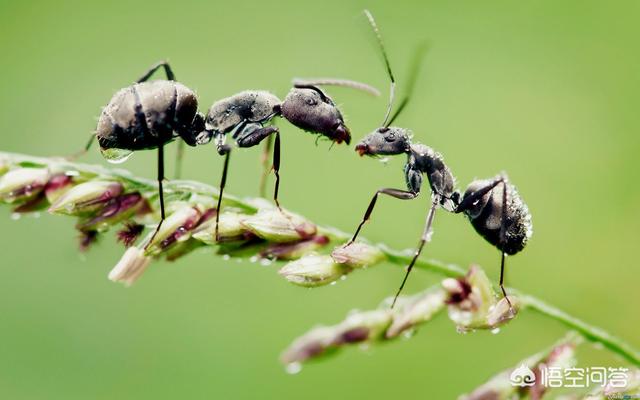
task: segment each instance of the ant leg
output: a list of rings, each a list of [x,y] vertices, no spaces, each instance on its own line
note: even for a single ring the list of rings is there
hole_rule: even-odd
[[[453,213],[459,213],[464,212],[478,200],[488,193],[501,183],[505,183],[505,177],[501,177],[491,182],[486,186],[478,190],[462,200],[457,206]]]
[[[164,145],[160,145],[158,148],[158,163],[157,168],[158,174],[157,176],[158,182],[159,198],[161,215],[161,219],[158,224],[153,235],[151,237],[149,241],[145,246],[145,250],[153,241],[155,237],[158,233],[162,224],[165,219],[165,214],[164,195],[163,191],[164,169]]]
[[[270,135],[265,142],[264,148],[261,157],[261,162],[263,169],[263,173],[260,180],[259,189],[259,193],[261,197],[265,198],[266,188],[266,181],[270,171],[272,167],[269,166],[269,156],[271,152],[272,142],[272,135]]]
[[[503,187],[502,200],[501,227],[500,230],[500,242],[505,244],[506,238],[506,226],[507,220],[506,218],[508,187],[503,177],[502,180]],[[499,285],[512,313],[513,313],[513,309],[512,304],[506,292],[504,285],[504,272],[506,253],[502,250],[501,257],[501,264]]]
[[[273,170],[276,177],[274,191],[274,201],[279,210],[283,212],[278,200],[278,195],[280,179],[279,171],[280,167],[280,152],[281,148],[280,143],[280,135],[277,130],[275,134],[275,139],[273,157]]]
[[[274,200],[278,208],[282,211],[278,201],[279,176],[280,156],[280,140],[278,127],[270,126],[263,127],[257,123],[249,123],[240,130],[237,134],[236,141],[239,147],[252,147],[257,145],[261,142],[275,133],[276,135],[273,154],[273,169],[276,176],[276,179],[274,195]]]
[[[407,191],[399,189],[388,188],[384,188],[377,191],[374,195],[364,215],[364,216],[351,240],[344,247],[351,245],[356,239],[361,229],[365,223],[369,220],[375,206],[379,194],[385,194],[398,199],[405,200],[411,200],[417,197],[419,193],[417,192]]]
[[[185,144],[184,140],[179,139],[177,140],[176,157],[176,164],[175,168],[174,179],[180,179],[181,175],[182,165],[184,150],[184,144]]]
[[[223,195],[224,188],[226,184],[231,148],[225,147],[223,151],[225,155],[225,158],[222,175],[219,188],[219,193],[217,205],[216,210],[215,233],[215,240],[219,242],[219,233],[218,229],[219,225],[219,220],[221,212],[221,206]]]
[[[423,233],[420,242],[410,263],[407,269],[406,273],[398,290],[394,298],[392,303],[391,308],[393,308],[398,298],[404,287],[410,273],[414,265],[422,251],[425,244],[430,241],[431,237],[431,229],[436,209],[440,201],[439,196],[433,196],[432,204],[427,216]]]
[[[504,272],[506,253],[502,250],[501,257],[501,263],[500,276],[499,285],[503,294],[504,298],[506,299],[510,309],[513,314],[513,307],[511,302],[506,292],[504,285]]]
[[[168,62],[166,61],[160,61],[152,66],[145,74],[136,81],[138,83],[144,82],[148,80],[158,69],[162,67],[164,68],[167,79],[171,81],[175,81],[175,76]]]
[[[66,160],[73,161],[87,153],[90,149],[92,145],[96,138],[96,133],[92,133],[88,141],[85,145],[83,149],[77,152],[65,157]]]

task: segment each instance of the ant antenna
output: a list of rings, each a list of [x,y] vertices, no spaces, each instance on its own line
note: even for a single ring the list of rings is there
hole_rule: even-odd
[[[389,118],[393,104],[394,99],[395,95],[395,85],[396,87],[395,79],[390,64],[389,58],[385,49],[383,41],[382,36],[374,18],[370,11],[365,9],[364,13],[376,36],[385,65],[389,77],[391,82],[390,87],[389,101],[386,112],[384,120],[382,126],[386,127],[388,126],[387,122]]]
[[[428,50],[428,45],[426,41],[422,41],[417,47],[414,53],[413,60],[411,61],[407,84],[405,88],[405,94],[392,116],[390,117],[386,126],[391,125],[404,109],[411,98],[413,91],[421,65],[427,50]]]
[[[296,87],[321,86],[335,86],[351,88],[362,91],[376,97],[380,97],[380,91],[374,87],[364,83],[347,79],[331,78],[315,78],[311,79],[293,78],[293,85]]]

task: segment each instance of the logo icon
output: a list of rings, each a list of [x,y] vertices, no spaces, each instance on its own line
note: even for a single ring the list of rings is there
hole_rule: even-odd
[[[535,375],[533,371],[525,365],[522,364],[512,372],[510,376],[510,382],[512,386],[527,387],[535,385]]]

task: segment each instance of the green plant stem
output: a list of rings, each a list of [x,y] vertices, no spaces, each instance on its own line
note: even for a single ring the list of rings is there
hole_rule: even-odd
[[[559,322],[568,328],[578,332],[587,339],[595,343],[599,343],[612,352],[617,354],[636,366],[640,368],[640,354],[627,343],[603,330],[587,323],[535,297],[514,289],[510,288],[510,292],[519,297],[523,307],[528,308]],[[4,160],[13,165],[48,167],[53,170],[66,171],[76,171],[86,175],[99,177],[101,179],[113,179],[141,190],[150,193],[157,190],[157,183],[151,180],[135,177],[127,171],[119,169],[109,169],[98,166],[75,163],[61,158],[44,158],[12,153],[0,152],[0,163]],[[219,194],[219,189],[199,182],[189,181],[170,181],[165,184],[165,191],[169,194],[186,200],[195,194],[215,200]],[[434,272],[447,277],[462,277],[467,271],[456,265],[434,260],[417,260],[415,267]],[[412,254],[392,249],[383,244],[375,244],[386,256],[390,263],[401,266],[407,266],[411,260]],[[241,199],[225,194],[224,202],[249,212],[254,212],[258,209],[254,204],[254,199]],[[318,231],[336,242],[344,242],[350,239],[350,235],[335,228],[318,226]]]
[[[509,288],[508,291],[518,297],[523,308],[527,308],[535,311],[543,315],[548,318],[556,320],[568,328],[577,331],[588,340],[602,345],[613,353],[617,354],[636,366],[640,367],[640,354],[628,344],[619,338],[612,335],[602,329],[589,324],[553,306],[534,296],[522,292],[513,288]],[[434,260],[417,260],[415,267],[435,272],[448,277],[462,277],[467,271],[456,265],[448,264]],[[412,256],[389,248],[383,245],[378,245],[387,255],[390,262],[399,265],[404,266],[408,265],[411,260]]]

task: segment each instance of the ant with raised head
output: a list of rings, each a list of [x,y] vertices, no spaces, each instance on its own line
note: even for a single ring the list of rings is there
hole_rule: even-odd
[[[254,147],[269,137],[263,158],[266,159],[270,146],[270,137],[275,136],[272,168],[276,177],[273,198],[277,207],[282,211],[278,198],[280,178],[280,133],[278,128],[270,123],[277,116],[281,116],[295,126],[308,132],[321,135],[338,144],[344,142],[349,145],[351,139],[350,132],[339,109],[333,101],[319,86],[326,85],[349,87],[377,96],[379,92],[374,88],[365,84],[349,80],[335,79],[297,80],[293,81],[294,86],[283,101],[270,92],[255,90],[247,90],[215,102],[208,111],[205,122],[205,129],[197,138],[197,144],[204,144],[214,139],[218,153],[225,156],[220,186],[217,210],[220,210],[222,194],[226,184],[230,155],[232,147],[225,143],[229,133],[239,148]],[[220,211],[216,215],[216,239],[218,236],[218,226]]]
[[[440,206],[447,211],[455,213],[465,213],[469,218],[476,231],[502,252],[500,286],[504,295],[510,303],[503,285],[505,254],[514,254],[522,250],[531,234],[531,218],[526,206],[504,176],[491,181],[478,180],[469,185],[462,198],[456,187],[455,178],[445,163],[441,155],[428,146],[411,142],[411,132],[405,128],[390,126],[407,105],[411,96],[421,56],[419,52],[410,77],[407,93],[395,112],[391,115],[395,93],[395,80],[379,29],[372,14],[366,9],[365,14],[376,36],[390,82],[390,96],[386,114],[381,127],[369,134],[356,145],[356,150],[360,155],[379,156],[407,154],[407,162],[404,168],[407,190],[391,188],[383,188],[376,191],[353,237],[345,246],[349,246],[355,241],[363,226],[370,218],[379,195],[383,194],[402,200],[411,200],[417,198],[420,192],[423,180],[423,174],[427,176],[432,194],[430,207],[420,241],[392,303],[393,307],[407,280],[410,273],[425,245],[431,239],[431,231],[436,209]],[[501,196],[501,204],[495,201]]]

